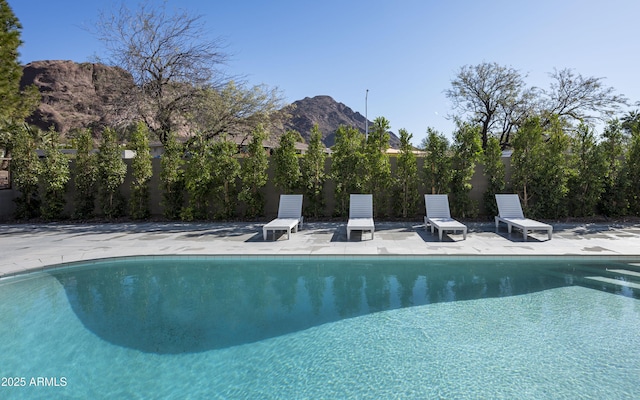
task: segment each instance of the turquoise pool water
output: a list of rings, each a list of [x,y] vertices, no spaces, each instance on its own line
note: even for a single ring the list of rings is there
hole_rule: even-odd
[[[547,259],[395,258],[207,258],[125,258],[84,264],[0,280],[0,398],[491,398],[640,398],[640,267],[631,260],[610,261],[575,259],[551,261]]]

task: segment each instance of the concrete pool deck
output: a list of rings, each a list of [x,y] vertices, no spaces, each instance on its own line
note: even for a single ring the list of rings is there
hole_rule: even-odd
[[[292,234],[288,241],[285,234],[277,234],[275,242],[270,233],[268,242],[262,239],[262,223],[200,223],[162,222],[86,224],[0,224],[0,277],[28,271],[42,269],[56,264],[124,256],[183,255],[290,255],[304,256],[325,255],[372,255],[453,256],[457,255],[482,256],[640,256],[640,223],[553,223],[553,239],[548,242],[545,232],[533,232],[525,243],[521,233],[516,230],[510,236],[502,223],[497,233],[493,223],[468,223],[469,232],[465,241],[460,234],[445,234],[441,242],[418,222],[376,222],[375,237],[372,241],[370,233],[354,232],[351,241],[346,240],[346,222],[307,222],[301,231]]]

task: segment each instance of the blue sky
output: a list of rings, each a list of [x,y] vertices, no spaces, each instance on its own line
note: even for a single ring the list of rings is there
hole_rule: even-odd
[[[367,114],[370,120],[382,115],[388,119],[394,132],[403,127],[414,135],[413,144],[420,144],[429,126],[449,136],[454,124],[446,117],[453,112],[444,92],[462,66],[490,62],[514,68],[527,75],[526,81],[529,85],[547,88],[550,82],[548,74],[555,69],[571,68],[586,77],[602,77],[604,83],[629,98],[632,103],[640,102],[640,53],[639,49],[640,29],[637,18],[640,13],[640,3],[636,0],[549,0],[527,1],[501,0],[469,1],[457,0],[387,0],[261,1],[167,0],[169,9],[181,8],[202,16],[213,38],[222,38],[231,57],[226,68],[230,74],[245,75],[251,84],[264,84],[281,90],[287,102],[318,95],[328,95],[365,115],[365,95],[368,88]],[[24,44],[20,49],[22,63],[48,59],[74,60],[78,62],[93,61],[95,55],[104,55],[102,45],[84,29],[97,19],[100,10],[109,11],[118,2],[102,0],[7,0],[23,26],[22,37]],[[133,8],[140,2],[127,0],[126,4]]]

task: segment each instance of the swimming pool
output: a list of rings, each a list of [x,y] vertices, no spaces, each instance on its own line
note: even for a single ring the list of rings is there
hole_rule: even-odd
[[[1,398],[57,397],[94,398],[184,397],[230,398],[632,398],[640,395],[637,383],[640,376],[640,267],[637,260],[562,258],[340,257],[267,258],[249,257],[137,257],[84,263],[0,280],[0,365],[3,385],[0,389]]]

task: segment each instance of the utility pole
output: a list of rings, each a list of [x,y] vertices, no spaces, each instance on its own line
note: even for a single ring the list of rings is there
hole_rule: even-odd
[[[365,102],[365,140],[368,140],[368,117],[367,113],[368,99],[368,89],[366,89]]]

